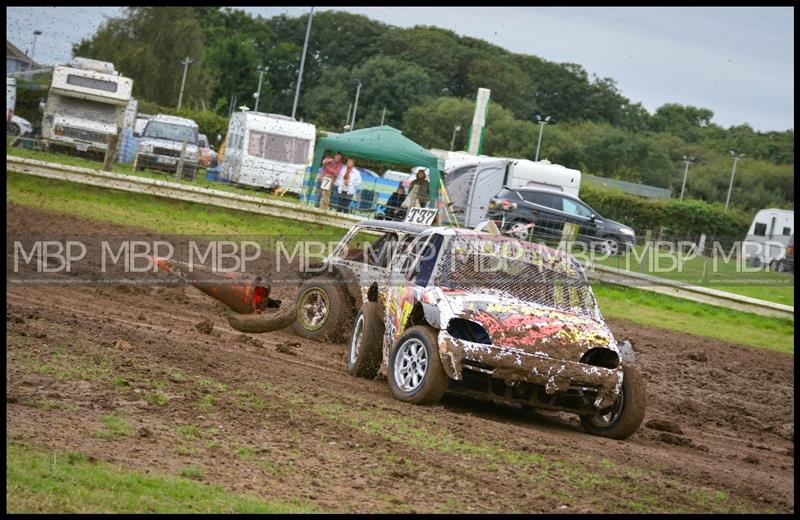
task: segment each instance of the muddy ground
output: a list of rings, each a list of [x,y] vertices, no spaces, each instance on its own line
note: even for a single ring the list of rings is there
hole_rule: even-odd
[[[448,396],[439,406],[421,407],[394,401],[385,381],[356,379],[345,372],[345,346],[302,341],[289,330],[267,335],[243,335],[228,327],[222,306],[193,288],[141,286],[68,286],[7,284],[7,438],[31,445],[80,451],[123,467],[161,474],[177,474],[187,466],[200,469],[198,478],[239,493],[310,504],[327,511],[420,511],[585,512],[652,511],[794,511],[794,380],[792,356],[614,320],[609,323],[617,336],[632,339],[649,397],[646,421],[672,421],[658,429],[644,426],[626,442],[583,434],[576,419],[565,414],[533,413]],[[136,230],[8,205],[8,233],[125,234]],[[129,425],[131,430],[109,431],[107,418],[112,415]]]

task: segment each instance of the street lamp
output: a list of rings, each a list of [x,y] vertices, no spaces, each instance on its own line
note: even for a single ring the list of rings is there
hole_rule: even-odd
[[[43,33],[39,30],[35,30],[33,33],[34,36],[33,41],[30,58],[32,62],[33,60],[34,62],[34,57],[37,38],[37,37]]]
[[[179,62],[184,65],[184,69],[179,96],[177,108],[180,109],[182,104],[182,99],[184,91],[185,83],[188,69],[188,65],[195,61],[187,57]]]
[[[362,84],[360,80],[356,78],[357,88],[356,95],[354,104],[353,109],[352,118],[350,126],[350,130],[353,130],[355,127],[356,114],[358,102],[360,91]]]
[[[455,125],[454,128],[452,136],[451,141],[450,151],[453,151],[454,147],[454,143],[457,132],[461,131],[461,126],[459,125]]]
[[[695,158],[691,157],[683,156],[683,161],[685,164],[685,169],[682,186],[680,197],[681,202],[684,197],[685,186],[686,184],[689,166],[689,165],[693,163],[694,159]]]
[[[296,86],[291,118],[295,118],[299,97],[305,60],[309,39],[312,22],[314,7],[311,7],[310,13],[309,15],[301,60],[300,67],[298,74],[298,78]]]
[[[735,175],[736,167],[738,160],[743,159],[747,154],[737,154],[735,151],[731,150],[729,152],[733,160],[733,165],[729,187],[726,200],[725,211],[727,212],[729,205]]]
[[[258,89],[256,94],[255,112],[258,112],[258,107],[260,99],[262,82],[263,76],[269,69],[269,67],[257,67],[257,71],[259,74],[259,78]]]
[[[543,118],[538,114],[536,114],[535,117],[536,122],[540,125],[540,129],[537,146],[536,152],[535,161],[538,161],[539,159],[540,148],[542,139],[544,125],[554,123],[550,115]]]

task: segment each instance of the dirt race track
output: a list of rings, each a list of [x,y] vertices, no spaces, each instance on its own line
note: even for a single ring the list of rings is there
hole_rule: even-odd
[[[497,405],[447,397],[441,406],[419,407],[394,400],[385,381],[356,379],[345,372],[345,346],[306,342],[288,330],[268,335],[243,335],[228,327],[223,307],[193,288],[109,286],[99,287],[7,286],[7,437],[34,446],[80,451],[127,468],[175,475],[188,465],[201,470],[204,480],[236,492],[283,500],[299,500],[324,510],[357,512],[384,511],[616,512],[621,511],[794,511],[794,381],[792,356],[611,320],[615,335],[632,339],[649,398],[646,422],[657,419],[676,422],[683,433],[673,433],[644,426],[628,441],[616,441],[583,434],[576,418],[561,414],[532,414]],[[8,232],[125,233],[125,228],[8,206]],[[129,423],[133,432],[105,436],[103,419],[111,413]]]

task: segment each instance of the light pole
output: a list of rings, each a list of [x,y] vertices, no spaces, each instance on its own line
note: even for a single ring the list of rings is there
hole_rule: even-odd
[[[295,119],[301,85],[305,59],[308,45],[314,9],[314,7],[311,7],[307,27],[303,49],[298,77],[292,111],[291,117]]]
[[[385,125],[384,124],[386,111],[386,107],[383,108],[383,109],[381,121],[381,126]]]
[[[736,154],[736,151],[730,150],[730,154],[733,159],[733,165],[729,187],[726,200],[725,211],[727,212],[729,205],[735,175],[736,167],[738,160],[743,159],[747,154]]]
[[[187,57],[179,62],[184,65],[184,70],[182,79],[177,108],[180,109],[182,104],[182,99],[184,91],[185,83],[189,64],[193,63],[193,60]]]
[[[43,33],[39,30],[35,30],[33,33],[34,36],[33,41],[31,52],[31,56],[30,57],[31,61],[34,61],[35,49],[36,45],[37,37]]]
[[[354,128],[356,118],[356,114],[358,102],[360,91],[362,84],[360,80],[356,78],[357,88],[356,95],[354,103],[351,123],[350,128],[351,132]]]
[[[540,148],[542,139],[544,125],[548,124],[552,122],[552,118],[549,116],[543,118],[538,114],[535,115],[536,122],[540,125],[540,129],[537,146],[536,152],[535,161],[538,161],[539,159]]]
[[[693,163],[694,158],[692,157],[683,156],[683,161],[685,164],[685,169],[682,186],[680,197],[681,202],[684,197],[685,186],[686,184],[689,166],[689,165]]]
[[[454,147],[454,143],[457,132],[461,131],[461,126],[459,125],[455,125],[451,140],[450,151],[453,151]]]
[[[260,100],[262,81],[264,73],[268,72],[269,67],[260,67],[256,69],[259,74],[259,80],[255,106],[255,112],[258,112],[258,107]]]

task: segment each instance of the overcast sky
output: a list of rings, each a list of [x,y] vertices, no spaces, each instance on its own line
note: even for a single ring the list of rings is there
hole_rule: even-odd
[[[794,126],[794,9],[786,7],[760,8],[630,8],[440,7],[325,7],[320,9],[339,9],[361,14],[395,26],[433,25],[452,30],[460,34],[484,39],[514,52],[537,55],[550,61],[580,63],[591,73],[615,79],[620,90],[628,98],[640,102],[651,112],[668,101],[710,108],[715,112],[714,122],[726,126],[747,123],[759,130],[785,130]],[[92,34],[107,16],[116,16],[122,11],[117,7],[7,7],[7,38],[24,51],[30,51],[34,30],[43,30],[35,49],[35,60],[48,64],[66,62],[70,57],[71,45]],[[294,16],[307,12],[308,8],[244,7],[246,11],[266,17],[284,13]]]

